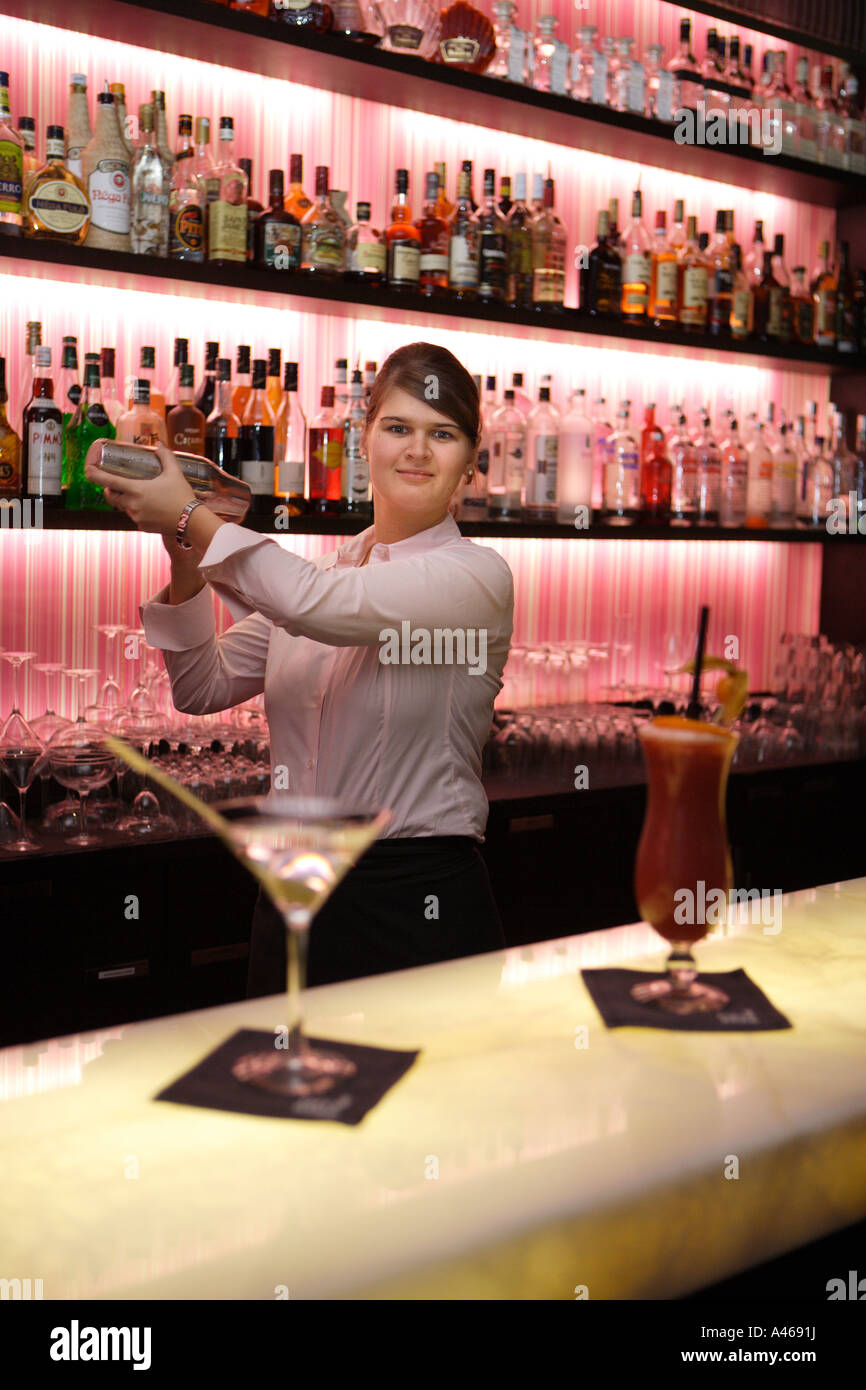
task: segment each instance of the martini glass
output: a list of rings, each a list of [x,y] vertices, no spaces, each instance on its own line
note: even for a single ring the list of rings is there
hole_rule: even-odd
[[[390,822],[391,812],[341,799],[321,797],[296,797],[286,793],[272,793],[268,796],[232,800],[217,807],[225,819],[235,856],[256,874],[285,923],[287,944],[288,1037],[266,1051],[247,1054],[237,1060],[232,1069],[236,1079],[282,1096],[299,1097],[322,1093],[356,1072],[355,1064],[343,1056],[312,1047],[303,1034],[302,1009],[309,929],[312,919],[340,882]]]
[[[43,713],[30,721],[31,727],[45,745],[61,729],[69,727],[72,721],[56,712],[57,696],[60,681],[65,669],[63,662],[34,663],[33,668],[44,676],[46,691],[46,707]],[[77,819],[77,805],[70,797],[49,805],[48,788],[51,780],[50,765],[46,759],[39,774],[42,785],[41,803],[43,808],[41,824],[44,829],[56,828],[56,823],[71,815]]]
[[[100,706],[116,711],[120,707],[122,699],[118,676],[118,637],[127,630],[123,624],[99,624],[96,629],[106,638],[105,668],[108,674],[100,689],[97,699]]]
[[[44,744],[25,719],[19,707],[19,680],[21,667],[35,656],[34,652],[13,652],[3,651],[2,659],[9,662],[13,670],[13,706],[12,711],[0,730],[0,765],[17,790],[19,799],[19,836],[5,847],[11,851],[31,852],[42,847],[27,833],[26,822],[25,797],[34,777],[44,765]]]

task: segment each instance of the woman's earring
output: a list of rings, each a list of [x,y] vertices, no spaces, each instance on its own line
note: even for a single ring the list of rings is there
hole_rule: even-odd
[[[470,467],[467,471],[467,481],[471,481],[474,476],[474,468]]]

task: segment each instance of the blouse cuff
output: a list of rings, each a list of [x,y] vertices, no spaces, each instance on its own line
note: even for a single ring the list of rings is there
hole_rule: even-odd
[[[166,585],[150,600],[139,606],[139,613],[148,644],[161,650],[174,651],[185,651],[208,643],[217,632],[212,598],[207,586],[194,596],[180,604],[173,605],[168,602],[170,585]]]

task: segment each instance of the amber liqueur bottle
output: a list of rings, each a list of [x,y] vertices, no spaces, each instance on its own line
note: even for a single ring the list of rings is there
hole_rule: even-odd
[[[425,181],[425,198],[421,215],[415,223],[420,235],[419,281],[418,286],[421,293],[428,296],[438,296],[448,292],[449,244],[449,223],[438,213],[439,197],[439,175],[434,171],[427,173]]]
[[[442,11],[438,48],[435,61],[450,67],[474,73],[483,73],[492,61],[496,50],[496,38],[492,22],[479,10],[462,0],[457,1]]]
[[[6,406],[8,399],[6,384],[6,357],[0,357],[0,499],[9,499],[19,496],[21,489],[21,442],[6,418]]]
[[[270,0],[269,18],[292,26],[308,28],[317,33],[328,33],[333,27],[333,12],[330,6],[320,0]]]
[[[395,180],[395,198],[392,208],[392,221],[386,230],[387,272],[388,287],[395,290],[417,290],[420,272],[421,233],[412,219],[408,196],[409,174],[407,169],[397,169]]]
[[[607,210],[599,210],[597,221],[597,242],[587,257],[587,264],[580,267],[580,301],[581,311],[593,316],[615,317],[620,314],[622,262],[620,256],[610,243],[610,231],[609,214]]]

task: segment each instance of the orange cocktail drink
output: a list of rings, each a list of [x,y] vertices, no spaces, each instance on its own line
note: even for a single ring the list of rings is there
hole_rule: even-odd
[[[667,962],[668,979],[634,987],[633,995],[643,1001],[656,1000],[664,1007],[683,1013],[723,1008],[728,1001],[722,992],[696,983],[697,969],[690,947],[705,936],[710,926],[726,920],[726,906],[732,883],[732,868],[725,821],[725,799],[728,775],[738,736],[729,729],[701,721],[672,716],[651,719],[639,732],[648,773],[647,807],[635,864],[634,893],[642,916],[674,948]]]

